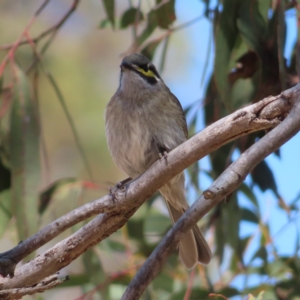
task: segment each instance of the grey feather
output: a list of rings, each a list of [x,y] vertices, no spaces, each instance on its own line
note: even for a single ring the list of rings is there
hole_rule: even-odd
[[[162,152],[172,150],[187,139],[187,126],[183,111],[179,101],[171,92],[148,59],[140,55],[135,54],[124,58],[121,67],[120,86],[108,104],[106,111],[106,133],[109,150],[116,164],[131,178],[135,178],[144,172],[157,160]],[[180,243],[179,249],[181,258],[187,268],[192,268],[198,261],[207,264],[211,258],[211,252],[199,228],[197,226],[187,233]],[[185,198],[184,181],[184,173],[177,176],[159,190],[166,201],[173,222],[174,224],[189,206]],[[148,70],[152,71],[152,80],[144,80]]]

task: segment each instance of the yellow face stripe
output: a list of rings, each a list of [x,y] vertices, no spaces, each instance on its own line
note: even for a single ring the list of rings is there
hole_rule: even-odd
[[[156,76],[153,71],[150,70],[146,71],[143,69],[138,67],[137,70],[144,75],[148,77],[152,77],[156,78]]]

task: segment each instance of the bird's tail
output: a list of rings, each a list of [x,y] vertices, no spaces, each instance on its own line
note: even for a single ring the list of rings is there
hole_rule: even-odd
[[[210,262],[212,255],[211,251],[203,235],[196,224],[192,229],[193,230],[188,231],[185,235],[181,240],[179,244],[179,251],[180,257],[184,265],[189,269],[193,268],[198,262],[203,264],[207,264]],[[184,175],[183,173],[173,179],[168,183],[161,188],[160,191],[166,201],[167,206],[173,223],[175,223],[183,214],[188,207],[188,204],[185,197],[184,188]]]

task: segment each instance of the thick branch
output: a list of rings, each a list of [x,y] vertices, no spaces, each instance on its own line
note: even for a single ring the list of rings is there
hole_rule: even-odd
[[[300,84],[285,93],[292,97],[283,96],[269,97],[255,104],[242,109],[208,127],[168,154],[168,164],[166,165],[164,160],[159,160],[145,173],[127,186],[126,190],[116,190],[117,201],[112,201],[111,197],[107,196],[79,208],[51,223],[34,236],[20,244],[16,247],[0,256],[0,273],[5,275],[11,271],[10,266],[50,240],[69,227],[93,215],[106,212],[106,214],[97,217],[71,236],[17,270],[15,278],[2,280],[1,287],[6,288],[22,287],[25,283],[30,285],[47,276],[59,270],[92,246],[108,236],[122,226],[143,202],[164,184],[187,167],[204,156],[236,138],[258,130],[271,128],[280,123],[281,119],[288,113],[291,108],[294,94],[300,92]],[[11,265],[4,265],[11,261]]]
[[[284,121],[248,149],[240,156],[238,160],[231,164],[219,177],[184,214],[169,231],[137,273],[135,277],[127,288],[121,300],[129,300],[139,299],[152,280],[157,276],[165,262],[177,246],[180,240],[188,230],[209,211],[227,196],[236,190],[253,168],[267,156],[275,151],[296,134],[300,129],[300,95],[298,92],[294,107]],[[282,96],[290,99],[294,97],[292,89],[283,93]],[[260,113],[266,116],[271,112],[267,108]]]
[[[37,284],[33,286],[29,287],[18,288],[6,290],[4,291],[0,291],[0,299],[3,300],[10,300],[21,299],[23,296],[28,295],[34,295],[34,294],[43,292],[49,289],[51,289],[64,282],[69,279],[67,278],[69,277],[60,278],[59,279],[57,274],[48,277],[44,279]]]

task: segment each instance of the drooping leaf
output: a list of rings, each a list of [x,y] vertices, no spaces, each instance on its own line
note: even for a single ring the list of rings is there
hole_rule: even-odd
[[[10,188],[11,184],[11,173],[9,169],[2,163],[1,156],[0,158],[0,192],[2,192],[2,191]]]
[[[237,200],[236,193],[234,193],[231,198],[229,202],[223,205],[222,213],[223,217],[223,224],[226,224],[226,239],[229,245],[237,252],[239,251],[239,232],[241,216],[241,210],[239,206],[238,205]]]
[[[236,296],[240,294],[238,290],[235,288],[230,287],[226,287],[224,288],[220,290],[219,289],[217,293],[222,295],[228,298],[231,297],[232,297]]]
[[[243,193],[251,202],[256,208],[259,208],[257,199],[255,195],[252,190],[252,189],[248,188],[250,187],[244,183],[242,183],[239,188],[239,191]]]
[[[168,29],[171,24],[176,20],[175,9],[175,0],[170,0],[166,2],[162,0],[156,0],[156,7],[155,11],[158,27],[162,28],[163,29]]]
[[[283,1],[279,1],[277,4],[278,14],[278,21],[277,32],[278,39],[277,37],[278,45],[277,44],[278,52],[279,72],[280,81],[281,85],[281,90],[285,90],[286,88],[286,66],[284,54],[285,43],[286,35],[285,13],[285,5]]]
[[[10,87],[6,87],[5,89],[2,85],[3,83],[3,79],[1,76],[0,81],[0,119],[4,117],[7,113],[11,104],[12,100],[12,92]]]
[[[241,220],[251,222],[257,224],[259,223],[259,219],[258,217],[253,211],[246,208],[241,208]]]
[[[242,0],[239,8],[239,12],[237,21],[237,25],[240,33],[242,37],[245,41],[249,49],[253,50],[260,56],[263,50],[262,45],[263,38],[266,28],[266,24],[265,20],[261,15],[258,1],[246,0]]]
[[[175,0],[171,0],[164,3],[162,3],[162,0],[158,0],[156,1],[157,5],[147,14],[147,24],[145,28],[138,38],[137,41],[138,45],[140,45],[145,42],[147,38],[151,35],[156,28],[159,27],[163,29],[168,29],[170,25],[176,19],[175,10],[174,5],[175,7]]]
[[[147,17],[147,24],[145,28],[141,34],[139,36],[137,40],[137,44],[139,45],[143,44],[146,40],[153,32],[157,27],[158,26],[156,16],[156,12],[151,10],[148,14]]]
[[[266,224],[260,223],[259,226],[261,234],[260,243],[262,246],[266,246],[267,244],[271,242],[272,238],[271,237],[270,229],[268,225],[269,224]]]
[[[193,288],[191,291],[191,292],[188,299],[191,300],[197,300],[201,299],[202,300],[206,300],[210,299],[211,300],[211,297],[209,297],[209,291],[199,288]],[[169,297],[170,300],[183,300],[186,294],[186,288],[185,288],[177,292]]]
[[[228,80],[229,65],[230,57],[238,35],[238,32],[236,24],[236,20],[240,3],[240,0],[223,0],[223,9],[217,21],[215,32],[215,66],[216,70],[214,73],[214,77],[217,89],[223,101],[229,106],[228,100],[229,92],[230,88]]]
[[[144,19],[142,12],[138,9],[133,7],[131,7],[123,13],[121,20],[120,27],[122,29],[126,28],[130,25],[132,25],[136,23],[138,23]]]
[[[277,187],[274,176],[272,171],[268,165],[265,160],[261,162],[252,170],[251,175],[254,183],[257,184],[259,188],[263,191],[270,189],[277,194]]]
[[[111,23],[113,28],[115,27],[115,11],[114,13],[115,7],[115,1],[113,0],[102,0],[103,5],[107,16],[107,18],[110,22]]]
[[[104,20],[100,21],[99,26],[100,29],[107,28],[109,26],[110,22],[108,19],[102,19]]]
[[[272,2],[272,0],[258,0],[258,10],[261,17],[264,21],[265,24],[267,24],[269,20],[269,12],[271,8]]]
[[[221,264],[223,260],[223,258],[225,246],[227,242],[226,237],[226,231],[224,225],[223,227],[223,222],[221,213],[221,209],[220,205],[219,205],[214,213],[213,217],[212,218],[214,221],[215,229],[215,233],[216,255],[219,259]]]
[[[8,223],[11,219],[12,218],[11,205],[11,190],[9,189],[3,190],[5,191],[0,192],[0,237],[1,237],[5,230]]]
[[[265,262],[263,263],[267,264],[268,254],[266,248],[263,246],[259,248],[255,253],[252,258],[253,261],[256,258],[260,258]]]
[[[38,216],[37,212],[40,175],[40,159],[39,155],[40,135],[40,127],[37,110],[36,106],[32,98],[28,81],[24,73],[15,65],[14,67],[15,79],[13,91],[14,99],[11,113],[10,124],[10,162],[12,178],[12,208],[16,219],[19,237],[22,240],[36,232],[38,224]]]
[[[214,176],[212,177],[216,178],[229,166],[231,162],[231,158],[230,155],[231,155],[234,144],[230,143],[223,146],[217,150],[210,154],[211,163]]]
[[[161,40],[156,40],[151,42],[146,45],[145,46],[141,51],[141,55],[142,54],[148,58],[150,60],[152,60],[157,47],[158,47],[159,43],[160,45]]]

